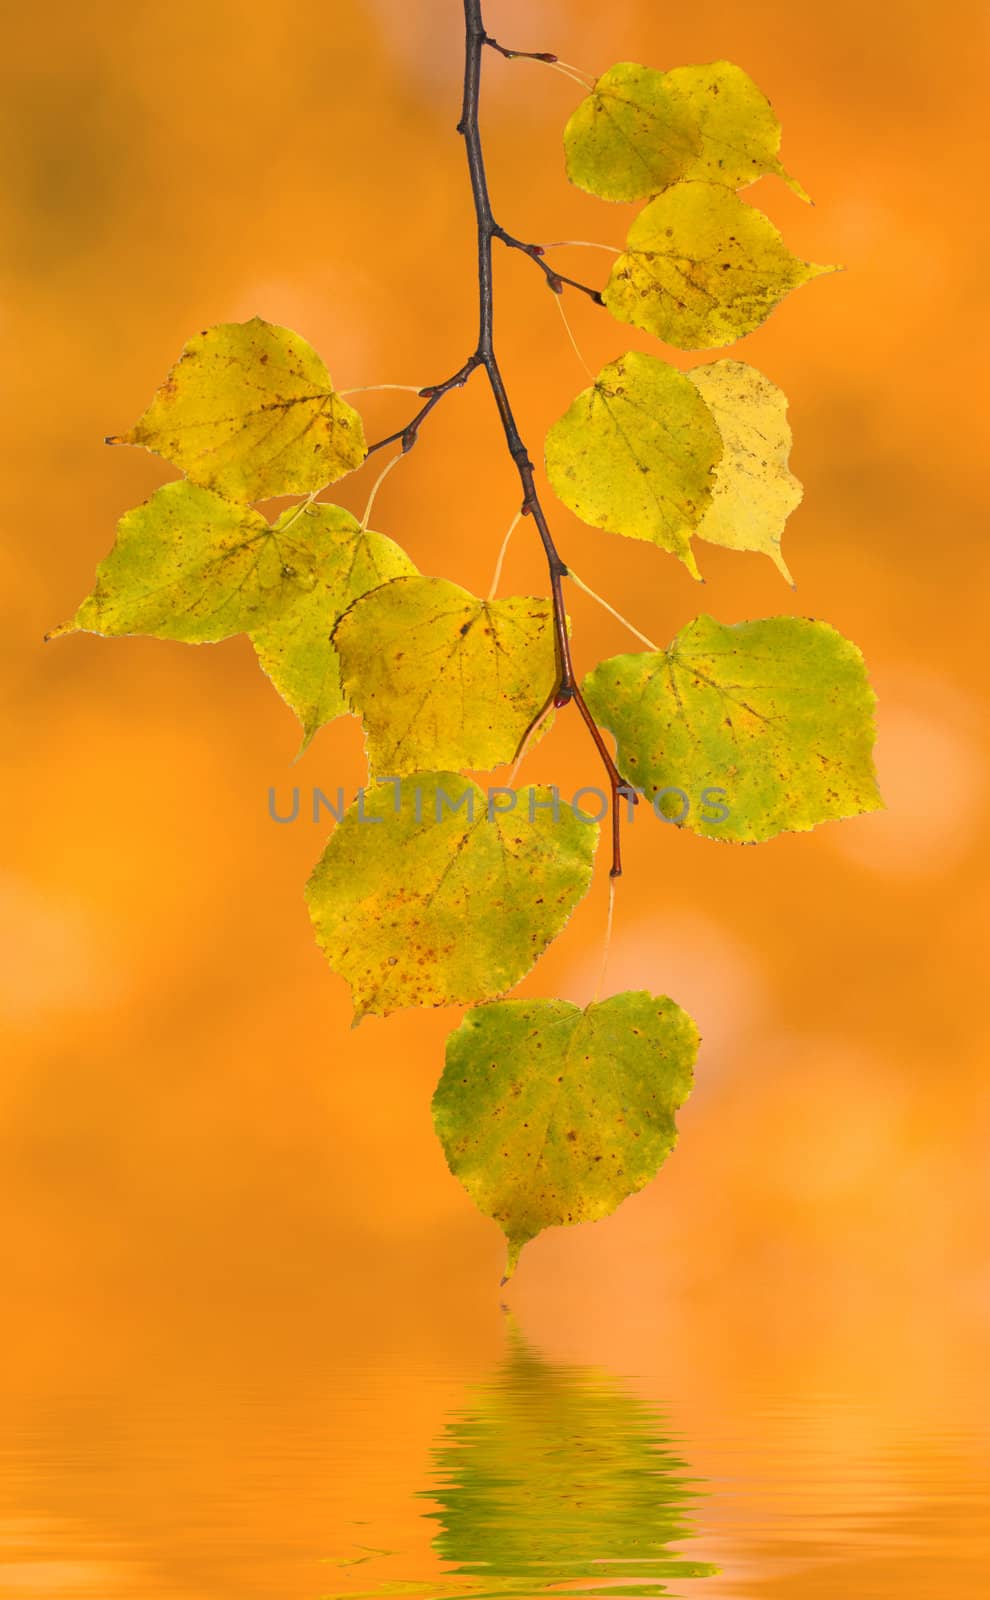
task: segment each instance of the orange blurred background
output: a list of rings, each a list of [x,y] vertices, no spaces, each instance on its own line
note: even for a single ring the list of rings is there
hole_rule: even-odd
[[[207,1408],[214,1372],[280,1372],[288,1394],[297,1357],[349,1346],[471,1373],[497,1356],[500,1238],[447,1173],[428,1108],[455,1013],[402,1014],[350,1030],[348,994],[315,947],[301,894],[326,826],[271,824],[267,789],[356,787],[364,775],[360,726],[348,718],[323,731],[297,766],[298,729],[240,639],[207,648],[83,635],[41,646],[88,589],[120,515],[170,474],[157,459],[100,442],[135,419],[193,331],[257,314],[300,331],[323,354],[339,387],[445,378],[469,352],[476,323],[472,207],[460,140],[461,10],[456,0],[176,1],[168,7],[21,7],[7,19],[3,68],[4,441],[4,833],[2,1239],[10,1386],[37,1396],[96,1372],[125,1392],[150,1366]],[[988,11],[975,2],[656,5],[652,0],[489,0],[488,27],[509,45],[551,50],[593,74],[624,58],[665,66],[729,57],[767,91],[784,125],[783,159],[816,199],[811,210],[770,178],[749,193],[800,255],[849,269],[801,290],[735,350],[786,390],[805,499],[784,539],[796,594],[763,558],[704,548],[705,590],[664,553],[588,529],[547,496],[558,545],[584,579],[661,642],[703,608],[724,621],[788,612],[825,618],[862,647],[880,698],[878,763],[888,811],[750,849],[717,845],[646,820],[629,832],[607,987],[667,991],[696,1017],[705,1040],[678,1150],[658,1181],[603,1224],[547,1234],[526,1251],[512,1303],[542,1345],[627,1369],[657,1361],[692,1416],[724,1406],[742,1371],[828,1385],[853,1373],[937,1411],[948,1365],[968,1372],[990,1324],[985,938],[990,910],[985,644],[987,603],[982,198]],[[483,592],[519,495],[488,392],[478,379],[443,403],[377,500],[375,520],[420,566]],[[633,208],[605,206],[564,182],[559,134],[580,92],[553,70],[489,57],[482,114],[496,214],[521,238],[620,241]],[[585,381],[539,273],[504,250],[497,258],[496,339],[530,451]],[[605,854],[592,893],[519,992],[592,998],[606,913]],[[574,788],[599,776],[575,713],[526,758],[524,778]],[[592,367],[651,341],[573,295],[565,307]],[[635,644],[594,602],[571,593],[579,668]],[[543,557],[525,524],[511,546],[502,592],[545,593]],[[405,422],[412,396],[359,396],[372,438]],[[430,1432],[411,1391],[401,1444],[412,1464]],[[604,276],[606,256],[575,250],[552,258],[579,277]],[[336,497],[360,513],[376,468],[366,467]],[[210,1475],[207,1449],[187,1469]]]

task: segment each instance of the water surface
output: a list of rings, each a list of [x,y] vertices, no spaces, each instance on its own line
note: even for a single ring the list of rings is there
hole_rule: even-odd
[[[937,1415],[912,1392],[883,1393],[740,1382],[712,1408],[697,1405],[697,1383],[672,1384],[669,1373],[624,1373],[554,1355],[506,1317],[491,1339],[494,1352],[356,1354],[315,1357],[310,1344],[294,1363],[282,1350],[238,1360],[237,1333],[200,1368],[149,1353],[74,1386],[38,1383],[5,1407],[0,1465],[0,1595],[48,1599],[313,1600],[406,1596],[427,1600],[540,1597],[544,1595],[750,1597],[757,1600],[976,1600],[990,1592],[990,1510],[987,1431],[950,1372]]]

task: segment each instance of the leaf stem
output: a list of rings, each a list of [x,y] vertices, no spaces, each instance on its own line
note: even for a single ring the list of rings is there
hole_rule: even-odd
[[[549,242],[540,247],[543,251],[568,247],[598,249],[617,256],[623,253],[618,247],[613,247],[599,242],[580,240],[564,240]]]
[[[600,605],[652,651],[660,653],[660,647],[639,630],[606,600],[582,581],[573,570],[568,569],[568,579]]]
[[[596,377],[580,349],[566,314],[563,307],[562,301],[558,297],[556,304],[570,343],[577,358],[594,386]]]
[[[490,601],[494,598],[500,579],[504,561],[511,538],[523,515],[521,509],[513,519],[504,537],[499,553],[490,589],[487,597]]]
[[[380,489],[386,478],[393,469],[403,458],[404,452],[400,452],[389,460],[376,479],[371,489],[360,525],[362,530],[367,531],[373,505]]]
[[[607,972],[610,953],[613,928],[615,899],[615,883],[614,878],[610,878],[607,918],[601,962],[594,998],[596,1005],[600,1000]]]
[[[294,509],[294,513],[279,527],[279,533],[282,534],[289,530],[303,514],[316,500],[322,489],[317,489],[309,493]]]
[[[587,91],[593,90],[597,80],[591,75],[586,73],[581,69],[571,64],[559,60],[552,64],[555,68]]]
[[[519,770],[523,760],[543,724],[552,715],[555,708],[552,697],[538,714],[526,731],[520,744],[512,767],[508,775],[507,784],[510,789],[514,787]]]
[[[422,386],[417,386],[385,383],[354,387],[336,391],[340,396],[345,397],[355,394],[372,392],[387,391],[385,390],[417,394],[422,394]]]

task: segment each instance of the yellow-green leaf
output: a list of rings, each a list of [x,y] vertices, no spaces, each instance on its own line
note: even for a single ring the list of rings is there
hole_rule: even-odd
[[[370,770],[374,774],[404,774],[423,768],[468,768],[486,770],[513,759],[526,733],[552,696],[557,677],[552,606],[548,600],[520,597],[483,601],[447,579],[402,576],[364,596],[341,618],[333,634],[341,658],[343,691],[350,708],[363,717]]]
[[[701,130],[690,99],[668,89],[666,74],[634,63],[619,63],[603,74],[569,119],[564,134],[567,177],[577,186],[609,201],[632,201],[654,194],[680,178],[702,154]]]
[[[582,1009],[561,1000],[522,1000],[484,1006],[470,1012],[448,1041],[445,1068],[433,1101],[434,1123],[450,1166],[480,1210],[497,1221],[508,1239],[507,1277],[512,1274],[522,1247],[545,1228],[605,1218],[653,1177],[677,1140],[674,1115],[690,1092],[699,1036],[692,1020],[671,1001],[641,991],[621,994]]]
[[[308,343],[297,334],[256,317],[248,322],[221,324],[192,338],[144,414],[130,431],[108,442],[141,445],[181,468],[192,481],[234,499],[249,502],[319,490],[361,465],[366,453],[361,416],[334,391],[327,367]]]
[[[347,710],[340,679],[340,658],[330,635],[336,621],[357,598],[397,577],[415,574],[417,568],[400,546],[379,533],[363,528],[351,512],[329,503],[288,510],[275,526],[277,531],[284,523],[290,530],[303,518],[312,552],[315,584],[276,618],[251,634],[261,667],[304,726],[304,749],[318,729]]]
[[[748,74],[732,63],[723,60],[704,65],[675,68],[664,75],[664,85],[669,96],[680,97],[700,130],[701,150],[680,176],[706,180],[739,189],[770,173],[780,177],[803,201],[810,199],[801,185],[786,172],[779,160],[781,128],[768,100]]]
[[[678,349],[690,350],[728,345],[758,327],[785,295],[797,287],[837,268],[804,262],[790,252],[768,218],[723,186],[699,181],[680,181],[648,204],[630,226],[626,250],[615,262],[604,292],[604,303],[617,319],[648,331]]]
[[[875,699],[859,649],[830,626],[815,620],[784,616],[727,625],[701,615],[681,631],[667,650],[619,656],[601,663],[587,677],[582,690],[595,719],[616,737],[618,766],[626,781],[652,797],[657,814],[705,837],[745,843],[768,840],[782,831],[805,831],[821,823],[882,808],[872,759]]]
[[[403,1007],[469,1004],[502,994],[521,979],[563,927],[590,884],[598,829],[543,787],[486,794],[473,782],[454,772],[420,772],[400,783],[382,782],[360,797],[336,828],[307,886],[307,900],[317,939],[332,968],[351,986],[356,1021],[367,1014],[384,1015]]]
[[[759,552],[768,555],[787,582],[793,586],[793,580],[781,553],[781,538],[788,516],[802,500],[802,485],[787,467],[793,438],[787,419],[787,400],[783,392],[758,370],[742,362],[728,359],[692,369],[688,375],[703,397],[718,426],[723,442],[723,456],[716,469],[713,499],[697,527],[697,537],[732,550]]]
[[[183,479],[163,486],[145,503],[121,517],[113,549],[97,570],[95,587],[70,621],[59,627],[51,637],[79,630],[110,636],[140,634],[192,643],[214,642],[257,627],[312,591],[316,582],[314,558],[304,522],[282,533],[252,508],[232,503]]]
[[[582,392],[546,436],[546,466],[550,484],[560,499],[586,523],[623,535],[654,543],[678,556],[695,578],[699,576],[689,540],[711,501],[714,484],[713,471],[723,451],[717,426],[699,392],[683,373],[654,356],[631,352],[601,369],[592,387]]]

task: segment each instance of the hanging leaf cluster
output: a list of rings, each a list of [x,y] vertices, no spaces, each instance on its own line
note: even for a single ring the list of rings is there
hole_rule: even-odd
[[[785,616],[726,625],[701,615],[667,647],[601,661],[579,684],[571,675],[569,625],[560,605],[565,564],[551,562],[552,596],[477,597],[444,577],[423,575],[404,549],[345,507],[318,498],[380,449],[316,352],[297,334],[259,319],[211,328],[191,339],[139,421],[109,442],[144,446],[183,473],[123,517],[91,592],[57,633],[137,634],[201,644],[246,635],[263,671],[301,724],[304,743],[345,712],[362,718],[370,781],[340,817],[305,891],[315,935],[332,969],[350,984],[356,1020],[409,1007],[465,1006],[434,1100],[434,1121],[452,1172],[506,1235],[511,1272],[524,1245],[546,1228],[602,1218],[652,1178],[676,1142],[675,1114],[690,1091],[698,1030],[672,1000],[637,990],[580,1008],[557,999],[505,999],[565,926],[591,884],[599,826],[545,787],[483,789],[474,778],[513,762],[573,698],[615,742],[615,767],[601,738],[616,807],[620,782],[680,825],[711,839],[755,843],[879,806],[872,764],[873,698],[858,649],[823,622]],[[643,202],[598,299],[612,315],[685,352],[727,346],[756,328],[788,292],[827,270],[791,255],[774,225],[737,192],[767,174],[807,197],[779,163],[780,128],[766,98],[740,68],[723,62],[662,72],[624,62],[601,75],[566,124],[566,172],[573,183],[609,202]],[[660,546],[700,577],[696,541],[768,556],[788,583],[781,534],[803,491],[787,466],[791,442],[785,398],[766,375],[730,357],[682,371],[658,355],[628,351],[608,363],[545,435],[546,477],[564,505],[591,526]],[[421,392],[422,410],[390,439],[406,452],[439,399],[482,370],[498,393],[501,377],[484,339],[457,375]],[[480,3],[466,0],[468,80],[480,70]],[[479,237],[512,239],[496,226],[472,167]],[[722,794],[718,812],[677,809],[681,791]],[[521,468],[525,510],[546,526],[532,478]],[[476,105],[467,100],[462,132],[480,153]],[[491,328],[491,289],[481,282],[482,316]],[[266,515],[267,501],[295,500]]]
[[[808,195],[779,163],[780,127],[768,101],[744,71],[725,61],[665,72],[621,62],[600,77],[569,120],[564,136],[567,173],[573,183],[606,201],[649,202],[634,218],[600,297],[615,319],[646,331],[678,351],[727,347],[758,327],[790,290],[836,268],[804,262],[789,251],[774,224],[736,192],[765,175],[778,175],[804,200]],[[791,444],[786,399],[768,377],[743,362],[725,359],[684,372],[658,357],[632,352],[606,366],[547,435],[547,470],[553,489],[573,512],[590,525],[655,544],[679,557],[694,577],[700,577],[693,537],[728,548],[767,553],[788,582],[793,581],[779,549],[784,525],[803,492],[787,466]]]

